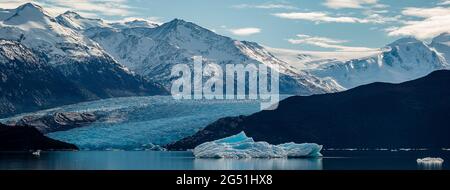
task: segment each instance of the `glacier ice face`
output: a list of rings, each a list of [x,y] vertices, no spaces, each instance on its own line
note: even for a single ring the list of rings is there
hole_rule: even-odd
[[[242,158],[277,158],[300,157],[318,157],[322,156],[320,152],[323,146],[317,144],[311,143],[295,144],[297,143],[289,143],[277,145],[272,145],[266,142],[255,142],[252,137],[247,137],[245,133],[241,132],[239,134],[210,142],[204,143],[196,147],[193,151],[196,158],[233,158],[237,159]]]

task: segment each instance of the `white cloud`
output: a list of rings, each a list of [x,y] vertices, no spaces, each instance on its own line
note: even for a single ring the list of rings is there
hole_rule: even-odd
[[[368,6],[376,8],[382,8],[386,7],[386,5],[378,3],[378,0],[325,0],[327,1],[323,4],[326,6],[333,9],[349,8],[358,9],[363,8],[366,6]]]
[[[405,8],[402,12],[403,15],[410,16],[425,18],[430,18],[436,16],[449,15],[450,13],[450,8],[439,7],[427,8],[421,8],[412,7],[408,8]]]
[[[157,24],[159,25],[163,24],[163,21],[160,20],[163,18],[157,17],[149,17],[145,18],[139,17],[128,17],[124,18],[120,20],[111,20],[107,22],[116,22],[123,23],[133,21],[145,21],[151,23]]]
[[[17,7],[23,4],[30,2],[29,0],[4,0],[0,2],[0,7],[6,9],[12,9]]]
[[[427,8],[418,8],[413,7],[409,8],[405,8],[401,13],[406,16],[416,17],[422,20],[415,20],[405,21],[403,25],[401,26],[386,29],[389,36],[414,36],[420,39],[428,39],[436,36],[442,33],[446,32],[450,32],[450,8],[439,7]]]
[[[311,45],[323,48],[334,49],[338,51],[368,51],[374,51],[375,49],[364,47],[356,47],[341,45],[344,43],[349,42],[345,40],[333,39],[325,37],[311,36],[303,34],[299,34],[293,39],[288,39],[288,41],[292,44],[304,44]]]
[[[233,8],[240,9],[250,8],[263,9],[297,9],[296,7],[288,4],[278,4],[266,3],[264,4],[244,4],[234,5]]]
[[[442,0],[443,1],[437,4],[439,5],[450,5],[450,0]]]
[[[288,13],[276,13],[272,15],[282,18],[297,20],[305,20],[312,21],[318,23],[324,22],[327,23],[331,22],[340,23],[373,23],[377,24],[389,22],[394,21],[394,19],[381,16],[380,14],[372,14],[365,18],[361,18],[344,16],[331,16],[327,13],[323,12],[292,12]]]
[[[33,2],[42,6],[50,13],[55,15],[60,14],[68,10],[75,11],[85,16],[96,16],[100,15],[113,16],[127,16],[131,14],[130,9],[133,8],[126,5],[127,0],[79,0],[75,1],[59,0],[37,0],[33,1],[25,0],[2,0],[0,3],[0,7],[5,8],[11,9],[21,5],[28,2]]]
[[[247,36],[259,33],[261,32],[261,29],[260,28],[248,27],[247,28],[243,28],[229,29],[230,32],[235,35],[240,36]]]

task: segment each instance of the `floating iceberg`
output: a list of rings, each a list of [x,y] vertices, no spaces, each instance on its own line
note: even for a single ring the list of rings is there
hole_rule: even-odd
[[[277,158],[300,157],[318,157],[323,156],[319,153],[322,149],[322,146],[317,144],[307,143],[302,144],[290,143],[283,144],[277,145],[272,145],[266,142],[256,142],[251,138],[246,136],[244,132],[239,133],[239,134],[225,138],[209,142],[204,143],[196,147],[193,151],[196,158],[237,158],[235,159],[244,158]]]
[[[428,158],[418,159],[417,158],[417,163],[420,164],[433,164],[438,165],[443,164],[444,160],[441,158],[436,158],[426,157]]]

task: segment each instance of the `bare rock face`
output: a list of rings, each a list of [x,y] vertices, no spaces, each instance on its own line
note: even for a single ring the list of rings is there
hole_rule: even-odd
[[[30,126],[35,128],[44,134],[59,131],[63,131],[71,129],[85,126],[94,122],[98,120],[101,116],[97,114],[87,112],[83,113],[71,112],[56,112],[56,113],[49,115],[40,116],[34,115],[25,116],[17,121],[12,121],[7,124],[11,125]]]

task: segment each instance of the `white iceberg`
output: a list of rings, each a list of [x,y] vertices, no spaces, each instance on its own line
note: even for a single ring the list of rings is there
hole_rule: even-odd
[[[233,158],[237,159],[242,158],[271,158],[306,157],[318,157],[322,156],[320,152],[322,150],[322,146],[317,144],[311,143],[298,144],[294,143],[289,143],[277,145],[272,145],[266,142],[255,142],[253,138],[247,137],[245,133],[241,132],[239,134],[225,138],[209,142],[204,143],[196,147],[193,151],[196,158]]]
[[[417,163],[420,164],[428,164],[439,165],[443,164],[444,160],[441,158],[436,158],[426,157],[428,158],[418,159],[417,158]]]

